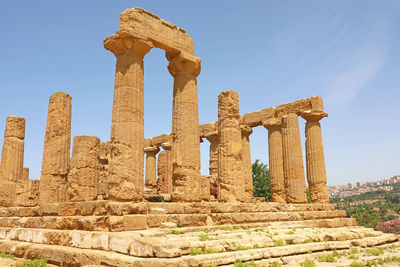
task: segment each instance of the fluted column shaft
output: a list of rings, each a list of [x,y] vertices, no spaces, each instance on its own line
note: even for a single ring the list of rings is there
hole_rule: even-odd
[[[270,178],[272,201],[275,202],[286,203],[285,182],[284,176],[283,157],[283,153],[282,134],[281,130],[282,128],[282,124],[281,119],[271,119],[263,123],[264,127],[268,130],[268,152],[269,158]]]
[[[172,178],[172,174],[171,153],[172,155],[171,148],[171,144],[167,143],[163,143],[161,147],[165,150],[159,153],[158,157],[157,174],[158,176],[157,185],[159,192],[164,193],[172,193],[173,185]]]
[[[146,186],[151,187],[156,187],[157,183],[157,168],[156,157],[157,153],[161,150],[156,146],[154,147],[146,147],[144,150],[146,154],[146,165],[145,182]]]
[[[327,180],[323,146],[321,128],[319,121],[323,118],[328,116],[327,113],[321,112],[303,112],[302,117],[307,121],[305,126],[306,144],[306,157],[307,177],[309,188],[310,200],[314,203],[329,203],[329,199],[326,186]]]
[[[284,170],[286,197],[287,203],[306,203],[307,199],[305,181],[305,177],[300,134],[299,128],[298,117],[296,114],[288,114],[283,117],[283,126],[282,130],[283,142]]]
[[[218,134],[217,132],[213,132],[211,133],[206,135],[205,138],[209,141],[210,145],[209,150],[209,175],[211,175],[217,177],[218,175]]]
[[[96,200],[98,193],[98,180],[100,173],[99,151],[100,143],[100,139],[94,136],[75,136],[73,139],[73,146],[69,172],[68,177],[68,192],[69,200],[74,201],[87,201]]]
[[[67,175],[69,171],[70,163],[71,124],[71,96],[63,92],[59,92],[54,94],[50,97],[49,104],[45,137],[43,155],[42,168],[40,182],[40,203],[56,203],[66,201],[67,197]]]
[[[253,131],[251,127],[245,126],[241,126],[242,146],[242,151],[243,173],[243,178],[244,182],[245,196],[247,201],[251,201],[253,198],[253,181],[252,170],[251,153],[250,142],[249,137]]]
[[[113,52],[116,57],[116,68],[114,94],[111,130],[111,156],[109,164],[108,194],[110,199],[122,201],[127,201],[131,200],[138,201],[142,199],[144,186],[144,86],[143,59],[152,47],[150,43],[144,40],[136,38],[132,36],[120,35],[113,35],[104,41],[105,48]]]
[[[25,125],[25,119],[21,117],[9,116],[6,120],[6,126],[4,136],[4,140],[2,149],[0,170],[2,178],[2,180],[7,181],[18,182],[23,180],[23,173],[24,151]]]
[[[169,61],[168,70],[174,78],[173,101],[172,128],[172,155],[173,177],[173,188],[172,199],[175,201],[201,201],[200,190],[200,148],[199,129],[198,105],[197,84],[197,77],[200,72],[200,59],[191,55],[187,55],[183,52],[176,54],[167,52],[166,55]]]
[[[218,99],[218,118],[219,154],[218,163],[219,161],[218,173],[218,201],[227,202],[244,201],[245,199],[244,181],[243,177],[242,146],[240,123],[239,100],[237,92],[231,91],[224,91],[219,94]]]

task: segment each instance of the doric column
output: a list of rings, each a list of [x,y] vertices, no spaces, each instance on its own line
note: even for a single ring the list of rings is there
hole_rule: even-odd
[[[160,152],[158,156],[157,173],[158,176],[157,185],[159,192],[164,193],[172,193],[173,185],[172,178],[172,174],[171,153],[172,155],[171,148],[171,144],[167,143],[163,143],[161,147],[165,150]]]
[[[218,171],[218,201],[226,202],[245,201],[245,195],[243,175],[242,146],[240,123],[239,102],[238,93],[234,91],[224,91],[219,94],[218,99],[218,124],[219,146],[218,160],[219,164]]]
[[[4,181],[8,181],[17,182],[22,181],[23,175],[24,148],[25,128],[25,119],[21,117],[9,116],[6,120],[6,124],[4,136],[4,141],[2,149],[1,160],[1,168],[2,176]]]
[[[283,117],[283,126],[282,130],[283,142],[284,171],[285,182],[286,198],[287,203],[306,203],[307,199],[305,182],[305,178],[303,161],[301,145],[301,141],[299,128],[298,117],[296,114],[288,114]]]
[[[23,169],[22,176],[22,180],[29,180],[29,168],[24,167]]]
[[[249,137],[250,135],[253,131],[251,127],[246,126],[242,125],[241,127],[242,147],[242,154],[243,170],[243,174],[245,193],[247,201],[251,201],[253,198],[253,179],[252,172],[251,151]]]
[[[208,133],[205,137],[209,142],[210,143],[209,154],[209,175],[211,175],[217,177],[218,175],[218,133],[216,132],[210,132],[212,133]]]
[[[282,123],[282,119],[271,119],[264,122],[263,125],[268,131],[268,152],[269,158],[270,178],[272,201],[275,202],[286,203],[285,184],[284,176],[283,157],[282,132],[281,134]]]
[[[42,168],[40,182],[40,195],[39,202],[42,204],[54,203],[66,201],[67,177],[70,164],[71,121],[71,96],[63,92],[59,92],[54,94],[50,97],[49,104],[45,137],[43,155]]]
[[[122,201],[137,200],[141,200],[143,196],[144,182],[144,88],[143,58],[152,47],[151,43],[145,40],[137,38],[126,33],[122,32],[107,37],[104,41],[104,47],[112,52],[116,57],[116,68],[114,94],[111,130],[111,156],[109,164],[109,190],[108,194],[110,199]]]
[[[175,201],[200,201],[200,196],[199,192],[200,188],[199,182],[201,177],[200,170],[200,151],[199,128],[198,106],[197,85],[197,77],[200,72],[200,59],[192,55],[182,52],[175,54],[167,52],[166,56],[169,61],[168,69],[170,73],[174,78],[173,103],[172,128],[172,155],[173,177],[173,188],[172,199]]]
[[[73,146],[69,172],[68,177],[68,196],[71,201],[87,201],[96,200],[98,193],[98,183],[100,167],[99,156],[100,139],[94,136],[75,136],[73,139]]]
[[[210,143],[209,154],[209,164],[210,186],[210,194],[214,196],[215,199],[217,199],[218,193],[218,186],[217,182],[218,178],[218,164],[219,166],[218,159],[218,132],[210,132],[212,133],[208,133],[205,137]]]
[[[319,121],[323,118],[328,116],[328,114],[324,112],[304,112],[300,115],[307,121],[305,126],[306,144],[306,157],[307,177],[309,188],[310,200],[314,203],[329,203],[329,199],[326,186],[327,180],[323,147],[321,128]]]
[[[157,153],[161,150],[156,146],[152,147],[148,147],[144,148],[144,152],[146,153],[146,163],[145,182],[146,186],[150,187],[151,188],[155,188],[157,184],[157,172],[156,157]]]

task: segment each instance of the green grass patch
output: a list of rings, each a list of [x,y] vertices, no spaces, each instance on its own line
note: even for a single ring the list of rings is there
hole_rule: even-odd
[[[0,253],[0,257],[4,258],[8,258],[12,259],[15,257],[12,255],[7,253],[1,252]]]
[[[363,263],[359,261],[353,261],[350,266],[353,267],[363,267]]]
[[[37,259],[33,260],[27,261],[23,263],[18,265],[18,267],[45,267],[47,263],[47,259]]]
[[[306,260],[300,263],[299,265],[305,267],[315,267],[316,265],[314,261],[309,259],[306,259]]]

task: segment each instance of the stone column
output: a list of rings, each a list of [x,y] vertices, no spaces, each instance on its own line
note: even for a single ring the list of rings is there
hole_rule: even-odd
[[[249,137],[250,135],[253,131],[251,127],[241,125],[242,149],[243,172],[244,176],[243,175],[244,183],[245,193],[247,201],[251,201],[253,198],[253,179],[252,172],[251,151]]]
[[[109,190],[108,195],[110,200],[127,201],[139,201],[143,198],[144,180],[144,86],[143,59],[152,47],[151,43],[145,40],[134,37],[124,33],[112,35],[104,40],[104,46],[116,56],[116,68],[114,94],[111,130],[111,156],[109,164]]]
[[[99,156],[100,139],[94,136],[75,136],[73,140],[73,145],[70,170],[68,176],[68,194],[69,200],[74,202],[81,201],[91,201],[96,199],[98,194],[98,183],[100,167]]]
[[[324,156],[322,137],[321,128],[319,121],[323,118],[328,116],[328,114],[324,112],[303,112],[301,116],[307,121],[305,126],[306,144],[306,157],[307,177],[309,188],[310,200],[314,203],[329,203],[329,199],[326,186],[327,180]]]
[[[171,149],[172,148],[171,144],[167,143],[163,143],[161,147],[165,150],[159,153],[158,158],[158,162],[157,167],[158,176],[157,185],[159,192],[164,193],[172,193],[173,185],[172,178]]]
[[[210,186],[210,195],[214,196],[215,199],[217,199],[218,193],[218,182],[217,184],[218,176],[218,132],[210,132],[212,133],[208,133],[205,137],[210,143],[209,154],[209,164]]]
[[[29,180],[29,168],[25,168],[24,166],[22,174],[22,180],[27,181],[25,180]]]
[[[161,150],[156,146],[152,147],[148,147],[144,148],[144,152],[146,153],[146,164],[145,183],[147,187],[151,188],[155,188],[157,184],[157,172],[156,157],[157,153]]]
[[[2,149],[1,160],[1,169],[3,180],[6,181],[17,182],[22,181],[23,175],[24,149],[25,127],[25,119],[21,117],[9,116],[6,120],[6,126],[4,136],[4,141]]]
[[[170,73],[174,78],[173,103],[172,126],[172,155],[173,177],[173,190],[172,197],[173,201],[200,201],[201,197],[199,192],[200,188],[200,148],[198,107],[197,84],[197,77],[200,72],[200,59],[194,56],[182,52],[175,54],[167,52],[166,56],[169,61],[168,69]]]
[[[264,122],[263,125],[268,131],[268,151],[269,159],[270,177],[272,200],[274,202],[279,202],[284,204],[286,203],[285,184],[284,176],[283,157],[282,135],[281,131],[282,125],[282,119],[271,119]]]
[[[66,201],[67,197],[66,191],[67,187],[67,175],[69,171],[70,161],[71,124],[71,96],[63,92],[59,92],[54,94],[50,97],[49,104],[45,137],[43,155],[42,168],[40,182],[40,193],[39,202],[42,204],[56,203]]]
[[[219,94],[218,99],[218,124],[219,146],[218,160],[219,164],[218,171],[219,171],[218,180],[218,201],[223,202],[245,201],[245,197],[244,182],[243,178],[242,145],[240,123],[239,102],[238,93],[234,91],[224,91]]]
[[[306,203],[307,199],[305,182],[305,178],[303,161],[301,143],[300,133],[299,129],[298,116],[295,114],[288,114],[283,117],[283,126],[282,130],[283,142],[284,171],[285,182],[286,198],[287,203]]]

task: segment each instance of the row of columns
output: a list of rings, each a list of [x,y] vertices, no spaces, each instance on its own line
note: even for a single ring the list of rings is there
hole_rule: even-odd
[[[144,132],[143,59],[153,46],[149,41],[132,36],[120,34],[105,40],[105,48],[113,52],[116,57],[116,70],[111,132],[111,157],[109,165],[109,198],[116,200],[139,200],[143,198],[144,154]],[[170,73],[174,78],[172,126],[172,139],[171,158],[173,182],[173,188],[172,197],[174,201],[199,201],[200,179],[200,153],[197,84],[196,78],[200,72],[200,59],[182,52],[166,52],[166,56],[169,62],[168,69]],[[155,160],[150,149],[148,150],[149,176],[154,176],[154,164]],[[147,183],[155,183],[152,177]]]
[[[272,119],[264,122],[263,125],[268,131],[269,160],[271,185],[272,201],[284,203],[306,203],[307,201],[304,169],[298,118],[298,114],[289,114],[280,119]],[[306,137],[306,157],[307,179],[309,187],[310,200],[314,203],[325,203],[329,202],[326,186],[327,181],[321,130],[319,120],[327,116],[325,112],[303,112],[301,115],[306,121],[305,133]]]

